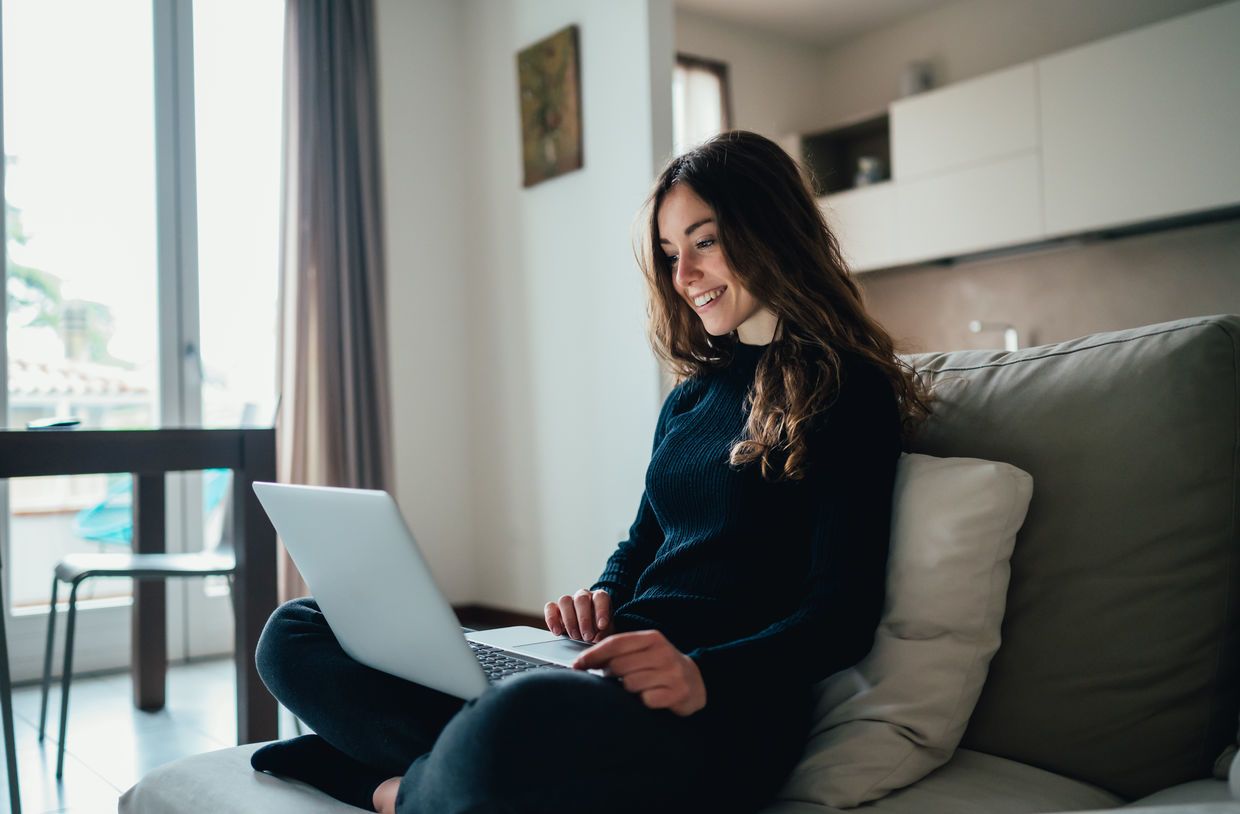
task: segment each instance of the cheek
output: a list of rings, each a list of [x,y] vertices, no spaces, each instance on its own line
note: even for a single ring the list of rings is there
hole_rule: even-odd
[[[730,292],[736,292],[733,301],[739,311],[746,311],[755,306],[756,300],[746,291],[738,287],[730,287]]]
[[[722,256],[717,254],[711,264],[711,270],[714,276],[722,282],[732,287],[737,285],[737,281],[726,260]]]

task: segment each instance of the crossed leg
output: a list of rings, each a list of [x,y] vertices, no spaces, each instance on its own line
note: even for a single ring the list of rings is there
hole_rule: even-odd
[[[282,605],[267,623],[256,654],[260,674],[273,694],[337,751],[366,769],[359,781],[366,794],[351,794],[349,801],[367,807],[383,778],[401,777],[395,806],[398,814],[540,814],[585,806],[593,812],[752,811],[791,767],[803,745],[802,710],[788,706],[762,710],[710,726],[708,716],[679,717],[667,710],[652,710],[618,684],[577,670],[544,670],[518,675],[495,685],[468,702],[362,665],[344,653],[313,598],[302,598]]]
[[[701,727],[666,710],[652,710],[618,684],[580,671],[546,670],[519,675],[500,683],[469,703],[446,725],[431,751],[416,758],[404,774],[396,804],[398,814],[530,814],[582,809],[597,813],[682,811],[701,809],[716,751]]]

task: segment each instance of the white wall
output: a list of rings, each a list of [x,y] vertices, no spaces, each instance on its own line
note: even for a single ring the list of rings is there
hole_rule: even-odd
[[[632,254],[631,225],[652,181],[654,170],[670,150],[671,10],[667,0],[518,0],[503,3],[475,0],[466,5],[472,67],[469,92],[476,96],[468,129],[479,182],[468,211],[476,226],[468,230],[473,293],[468,315],[472,339],[474,492],[478,600],[492,606],[539,613],[546,600],[592,583],[635,515],[659,404],[657,367],[644,335],[645,291]],[[580,26],[584,169],[522,189],[515,52],[572,22]]]
[[[632,252],[631,227],[656,171],[671,150],[670,99],[673,23],[670,0],[466,0],[378,0],[387,212],[388,262],[398,498],[451,601],[540,613],[544,601],[592,582],[631,522],[639,501],[659,399],[658,371],[644,334],[645,292]],[[522,48],[573,22],[580,26],[584,169],[523,190],[515,54]]]
[[[471,436],[468,358],[469,271],[462,248],[474,233],[465,226],[466,202],[472,199],[468,157],[460,142],[466,125],[465,28],[463,8],[454,0],[376,0],[376,20],[386,226],[389,337],[394,427],[396,497],[451,602],[470,602],[477,593],[471,489]]]
[[[747,28],[691,12],[678,11],[676,15],[675,44],[677,52],[722,61],[728,64],[733,126],[778,138],[783,134],[813,129],[822,118],[818,103],[821,93],[823,51],[776,35]]]

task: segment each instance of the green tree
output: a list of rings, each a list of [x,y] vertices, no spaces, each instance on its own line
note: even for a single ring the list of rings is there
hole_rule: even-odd
[[[108,305],[92,301],[64,299],[60,278],[46,271],[15,262],[11,251],[6,253],[6,291],[7,315],[23,314],[23,327],[49,327],[56,331],[65,346],[67,358],[80,358],[98,364],[132,369],[135,365],[110,355],[108,344],[114,332],[114,319]],[[6,197],[4,204],[7,239],[10,245],[24,246],[30,238],[23,222],[21,209],[10,204]],[[14,166],[15,157],[5,156],[6,166]]]
[[[15,262],[9,251],[6,255],[6,296],[8,313],[34,312],[33,316],[26,324],[30,326],[49,326],[59,332],[61,328],[61,314],[63,302],[60,280],[47,272]],[[10,244],[25,245],[29,238],[25,231],[20,210],[12,205],[5,199],[6,233]]]

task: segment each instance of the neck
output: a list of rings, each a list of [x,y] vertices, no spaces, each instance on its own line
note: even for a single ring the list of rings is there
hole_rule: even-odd
[[[764,306],[736,328],[737,335],[740,342],[751,345],[763,345],[770,344],[775,337],[778,326],[778,319],[776,315]]]

